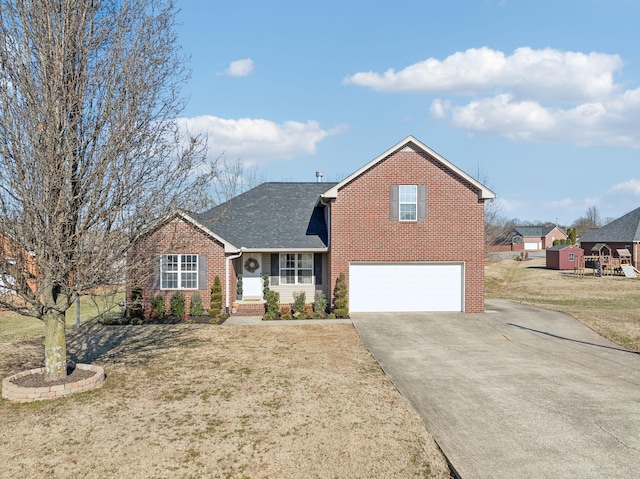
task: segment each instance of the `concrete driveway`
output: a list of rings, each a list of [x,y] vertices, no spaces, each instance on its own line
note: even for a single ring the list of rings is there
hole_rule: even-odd
[[[485,313],[475,314],[447,313],[359,313],[351,316],[361,338],[396,386],[423,417],[433,435],[459,476],[464,479],[505,478],[573,478],[623,478],[640,477],[640,356],[605,340],[568,315],[501,300],[487,300]]]

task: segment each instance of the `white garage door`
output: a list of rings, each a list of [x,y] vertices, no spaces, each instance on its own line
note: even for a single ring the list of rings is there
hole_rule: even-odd
[[[539,242],[526,242],[524,245],[524,249],[527,250],[537,250],[542,249],[541,247],[541,243]]]
[[[349,308],[351,312],[463,311],[464,283],[464,269],[462,263],[352,263],[349,269]]]

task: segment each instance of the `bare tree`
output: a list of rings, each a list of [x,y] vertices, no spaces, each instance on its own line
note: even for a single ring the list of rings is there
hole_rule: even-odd
[[[506,244],[510,244],[511,240],[511,229],[513,225],[503,214],[500,203],[494,199],[485,202],[484,211],[485,251],[489,251],[494,247]],[[488,174],[479,163],[473,175],[473,177],[478,181],[486,186],[490,187],[490,179]]]
[[[20,313],[41,319],[45,326],[45,379],[55,380],[66,376],[65,313],[79,293],[122,277],[133,238],[164,214],[176,207],[194,208],[209,175],[205,171],[205,144],[197,137],[186,137],[175,121],[184,104],[179,92],[188,75],[174,35],[175,8],[172,0],[2,0],[0,10],[0,231],[6,244],[1,267],[18,301],[4,298],[2,304]]]
[[[587,209],[585,215],[579,218],[573,222],[572,226],[576,228],[577,236],[580,237],[584,233],[589,230],[594,228],[598,228],[602,225],[600,219],[599,212],[595,206],[592,206]]]
[[[586,216],[587,221],[590,223],[592,228],[596,228],[600,227],[600,216],[596,206],[592,206],[587,209]]]
[[[216,174],[210,186],[211,201],[215,204],[220,204],[227,201],[241,193],[250,189],[266,181],[263,173],[254,166],[248,167],[240,160],[236,160],[232,162],[228,162],[223,153],[216,161]]]

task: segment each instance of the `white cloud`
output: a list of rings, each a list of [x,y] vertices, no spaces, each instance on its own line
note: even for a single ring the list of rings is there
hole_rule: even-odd
[[[254,61],[250,58],[233,61],[223,74],[227,76],[240,77],[248,76],[254,69]]]
[[[549,48],[539,50],[523,47],[506,56],[503,52],[484,47],[455,53],[443,60],[431,58],[409,66],[397,72],[391,68],[384,73],[362,72],[345,78],[344,83],[365,86],[384,92],[438,93],[448,96],[432,100],[428,113],[434,118],[448,120],[453,127],[472,133],[484,133],[521,141],[552,142],[571,142],[580,146],[596,146],[640,148],[640,131],[635,127],[640,121],[640,88],[624,90],[613,78],[623,65],[622,59],[617,55],[598,53],[565,52]],[[470,96],[471,100],[465,102],[455,101],[461,96]]]
[[[269,120],[245,118],[237,119],[225,119],[213,116],[200,116],[191,118],[184,118],[180,120],[183,128],[193,133],[201,133],[207,135],[210,154],[215,158],[223,152],[229,159],[239,159],[247,165],[253,165],[267,162],[271,160],[284,160],[315,153],[317,144],[329,135],[336,134],[344,131],[345,127],[339,127],[328,130],[322,129],[318,123],[314,121],[301,122],[293,121],[278,123]]]
[[[386,92],[448,92],[465,95],[471,95],[505,89],[518,97],[537,99],[553,99],[565,101],[581,101],[606,97],[615,90],[613,74],[622,67],[622,59],[617,55],[595,53],[565,52],[549,48],[536,50],[526,47],[519,48],[509,57],[503,52],[484,47],[455,53],[442,61],[433,58],[408,66],[397,72],[391,68],[381,74],[370,71],[357,73],[344,79],[343,83],[370,87],[375,90]]]
[[[640,120],[640,89],[627,91],[622,94],[600,102],[584,103],[568,109],[557,107],[546,107],[537,102],[529,100],[517,101],[511,94],[503,94],[493,97],[475,100],[463,106],[454,106],[440,99],[433,101],[430,111],[435,118],[449,118],[453,126],[470,132],[493,134],[516,140],[561,142],[570,141],[580,146],[606,146],[640,148],[640,133],[635,126]]]
[[[610,191],[612,193],[616,193],[629,194],[637,196],[640,196],[640,181],[638,180],[632,179],[625,182],[623,182],[613,186]]]

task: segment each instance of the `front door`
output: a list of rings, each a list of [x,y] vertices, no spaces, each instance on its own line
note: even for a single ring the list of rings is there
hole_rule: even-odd
[[[245,254],[243,257],[243,299],[262,299],[263,295],[262,290],[263,288],[261,275],[262,267],[262,256],[259,254]]]

